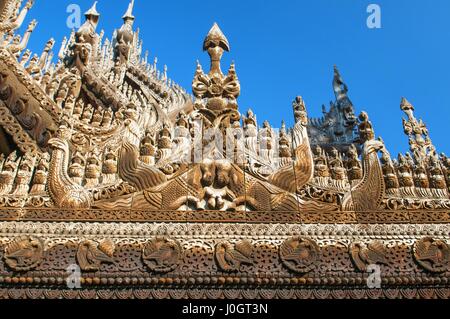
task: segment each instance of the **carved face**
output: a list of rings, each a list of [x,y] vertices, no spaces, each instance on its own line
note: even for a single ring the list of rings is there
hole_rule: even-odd
[[[231,168],[232,170],[231,164],[227,162],[222,162],[224,163],[218,163],[217,166],[217,170],[216,172],[217,176],[216,180],[218,188],[223,188],[229,184],[230,180]]]
[[[202,175],[202,179],[201,179],[203,187],[204,186],[210,186],[213,184],[215,177],[215,167],[214,163],[205,161],[205,163],[202,163],[200,167],[201,169]]]

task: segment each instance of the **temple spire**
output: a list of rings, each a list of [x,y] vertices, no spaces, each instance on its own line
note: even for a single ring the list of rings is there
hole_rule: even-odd
[[[342,101],[340,100],[348,99],[347,95],[348,91],[348,88],[343,79],[336,65],[334,65],[334,73],[333,84],[333,88],[336,98],[337,101]]]
[[[401,101],[400,107],[403,112],[407,115],[408,119],[403,118],[402,122],[403,122],[404,133],[408,136],[410,148],[410,150],[414,156],[414,159],[419,163],[424,161],[428,156],[436,157],[437,155],[436,150],[432,142],[426,125],[421,119],[419,120],[415,117],[414,112],[414,107],[407,99],[403,97]]]

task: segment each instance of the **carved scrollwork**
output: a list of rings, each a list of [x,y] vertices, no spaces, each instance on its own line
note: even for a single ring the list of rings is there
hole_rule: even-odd
[[[294,237],[284,241],[279,250],[279,254],[282,262],[284,266],[293,271],[299,273],[306,273],[312,271],[316,266],[316,264],[319,258],[320,247],[313,240],[306,238],[298,237]]]
[[[413,250],[414,258],[419,265],[425,269],[431,272],[438,273],[444,272],[450,270],[450,248],[447,243],[441,240],[437,240],[430,237],[426,237],[414,243]]]
[[[242,264],[253,264],[253,260],[252,257],[254,249],[250,241],[245,240],[237,243],[233,246],[230,242],[222,242],[216,245],[215,254],[216,261],[219,268],[224,271],[235,271],[239,270]]]
[[[30,236],[23,236],[25,237],[20,237],[14,240],[7,245],[5,249],[4,258],[7,265],[12,269],[16,271],[27,271],[36,268],[39,264],[43,258],[44,252],[44,246],[43,242],[39,238]]]
[[[159,237],[154,239],[149,242],[144,246],[143,251],[142,257],[144,262],[151,271],[159,273],[165,273],[170,272],[174,270],[178,267],[180,260],[182,256],[182,250],[181,246],[177,241],[170,239],[166,237]]]
[[[76,255],[78,263],[82,271],[98,271],[102,263],[114,263],[113,255],[115,250],[115,244],[110,240],[105,240],[99,243],[93,241],[87,240],[80,243]]]

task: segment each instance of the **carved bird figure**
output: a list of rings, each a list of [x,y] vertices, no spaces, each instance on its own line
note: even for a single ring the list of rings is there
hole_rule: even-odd
[[[309,258],[314,248],[309,242],[291,242],[291,244],[289,245],[283,245],[281,248],[281,253],[285,261],[289,261],[298,264],[302,263],[305,259]]]
[[[39,241],[35,240],[27,241],[29,240],[22,240],[11,245],[8,250],[12,252],[6,254],[6,257],[10,259],[15,259],[17,263],[21,264],[22,263],[23,263],[25,259],[31,259],[39,248],[41,246],[40,245]]]
[[[37,262],[42,256],[43,249],[42,244],[39,240],[31,238],[21,239],[22,240],[15,241],[8,245],[5,254],[5,258],[6,262],[11,268],[16,269],[25,267],[30,266],[37,263]]]
[[[108,240],[106,240],[98,244],[91,241],[85,241],[80,244],[77,253],[77,258],[80,268],[85,271],[94,271],[99,270],[102,263],[114,263],[113,256],[115,248],[114,243]]]
[[[162,266],[170,266],[177,262],[179,256],[177,252],[178,251],[178,247],[176,243],[172,241],[166,241],[164,242],[154,242],[148,247],[144,253],[144,259],[149,260],[153,260],[157,265]]]
[[[415,255],[417,260],[422,261],[428,261],[435,265],[441,265],[450,262],[450,250],[447,244],[439,240],[422,240],[417,243],[415,247]]]
[[[253,248],[252,244],[248,241],[244,240],[235,244],[234,247],[230,242],[219,243],[216,247],[216,257],[218,264],[223,270],[227,271],[231,271],[238,270],[242,264],[253,264],[252,256],[253,252]]]
[[[375,241],[370,243],[366,246],[360,243],[355,243],[351,245],[350,250],[351,257],[355,264],[357,268],[361,271],[366,271],[368,265],[373,264],[382,264],[387,265],[388,261],[386,257],[386,249],[383,243],[378,241]]]

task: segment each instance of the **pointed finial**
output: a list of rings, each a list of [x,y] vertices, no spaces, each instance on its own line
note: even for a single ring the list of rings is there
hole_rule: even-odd
[[[413,111],[414,109],[413,105],[404,97],[402,97],[401,103],[400,107],[402,111],[411,111],[409,110]]]
[[[131,1],[128,6],[128,8],[126,12],[122,18],[125,21],[129,20],[133,20],[136,18],[133,16],[134,0],[131,0]]]
[[[207,51],[209,47],[213,46],[214,47],[219,46],[224,50],[228,52],[230,49],[229,43],[227,39],[221,30],[217,23],[214,23],[212,27],[208,33],[204,41],[203,48],[204,51]]]
[[[97,10],[96,6],[98,1],[95,1],[93,5],[85,14],[86,17],[94,16],[97,17],[101,15],[97,12]]]
[[[347,100],[348,98],[347,96],[348,88],[343,79],[336,65],[334,65],[334,66],[333,89],[336,97],[336,100],[339,101]]]

